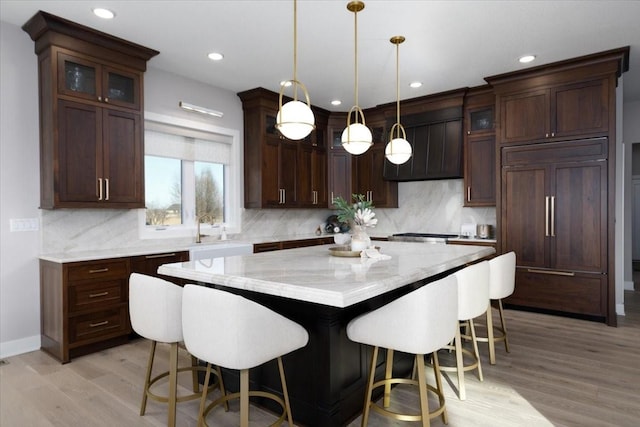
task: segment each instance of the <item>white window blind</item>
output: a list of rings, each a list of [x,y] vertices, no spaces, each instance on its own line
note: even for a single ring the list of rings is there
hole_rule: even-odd
[[[153,123],[148,123],[145,130],[145,154],[155,156],[175,158],[186,160],[218,163],[229,165],[231,160],[231,138],[227,136],[174,127],[173,126]]]

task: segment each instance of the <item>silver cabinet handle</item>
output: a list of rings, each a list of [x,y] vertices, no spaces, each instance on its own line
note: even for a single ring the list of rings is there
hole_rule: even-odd
[[[107,178],[105,178],[105,183],[106,195],[105,200],[109,201],[109,191],[110,193],[109,179]]]
[[[106,103],[110,102],[109,101],[109,100],[106,96],[104,99],[105,104]]]
[[[107,325],[109,324],[109,321],[101,321],[103,322],[94,323],[90,323],[89,326],[91,328]]]
[[[98,96],[97,99],[99,102],[102,102],[102,97],[100,96]]]
[[[90,294],[89,297],[90,298],[95,298],[105,296],[106,296],[110,293],[107,291],[103,291],[105,292],[102,292],[94,294]]]
[[[527,272],[531,273],[542,274],[552,275],[565,276],[575,276],[575,272],[568,272],[549,270],[531,269],[527,269]]]
[[[545,136],[545,138],[549,138],[549,133],[546,133]]]
[[[470,186],[468,186],[467,189],[467,201],[470,202]]]
[[[555,238],[555,196],[551,196],[551,236]]]
[[[164,254],[160,254],[150,255],[145,256],[145,259],[152,259],[168,257],[172,257],[176,255],[175,253],[168,253]]]
[[[109,268],[100,268],[102,269],[89,270],[89,274],[93,274],[100,273],[108,272],[109,270]]]
[[[286,189],[282,189],[282,193],[283,195],[282,200],[282,204],[286,204]]]
[[[549,237],[549,196],[545,196],[545,236]]]
[[[98,178],[98,199],[99,201],[103,200],[103,193],[102,178]]]

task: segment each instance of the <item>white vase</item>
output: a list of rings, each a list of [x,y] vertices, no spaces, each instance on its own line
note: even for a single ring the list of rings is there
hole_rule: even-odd
[[[371,246],[371,240],[366,232],[366,228],[355,224],[352,228],[351,245],[351,251],[359,252],[368,248]]]

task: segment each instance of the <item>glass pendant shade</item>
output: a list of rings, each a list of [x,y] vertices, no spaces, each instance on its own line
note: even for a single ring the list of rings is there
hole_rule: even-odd
[[[315,124],[314,114],[308,105],[301,101],[293,100],[283,105],[277,114],[276,121],[278,130],[287,138],[293,140],[300,140],[308,136],[314,128]]]
[[[343,130],[341,138],[343,148],[349,153],[353,155],[357,155],[362,154],[367,151],[372,144],[372,135],[370,130],[367,126],[360,123],[351,123]]]
[[[412,154],[412,148],[410,144],[406,139],[400,138],[395,138],[390,141],[387,145],[385,149],[385,156],[387,160],[394,164],[402,164],[408,161]]]

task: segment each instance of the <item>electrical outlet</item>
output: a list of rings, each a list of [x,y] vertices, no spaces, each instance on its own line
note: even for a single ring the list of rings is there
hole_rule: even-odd
[[[39,223],[38,218],[23,218],[21,219],[10,219],[10,232],[36,231],[39,230]]]

